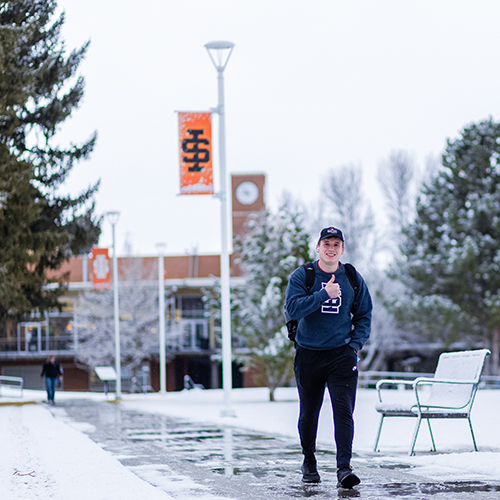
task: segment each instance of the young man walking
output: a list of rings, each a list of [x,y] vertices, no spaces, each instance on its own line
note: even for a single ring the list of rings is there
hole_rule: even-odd
[[[303,266],[294,271],[289,281],[286,294],[286,310],[290,319],[298,320],[296,339],[296,351],[294,368],[300,401],[300,411],[298,427],[304,458],[302,469],[304,482],[320,482],[315,455],[318,420],[326,386],[329,391],[333,410],[338,486],[350,489],[361,481],[353,472],[350,465],[354,430],[353,415],[358,377],[357,354],[369,337],[371,325],[372,303],[368,288],[358,272],[358,291],[356,295],[340,259],[344,252],[344,238],[341,230],[333,227],[322,229],[316,248],[319,258],[314,264],[315,282],[309,290],[306,284],[306,272]]]

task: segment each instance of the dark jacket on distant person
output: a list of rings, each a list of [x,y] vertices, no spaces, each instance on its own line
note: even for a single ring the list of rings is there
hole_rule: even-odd
[[[46,361],[43,366],[41,374],[42,378],[45,374],[46,377],[55,378],[59,377],[62,375],[62,371],[60,365],[58,361],[56,361],[53,363],[49,362],[51,361]]]

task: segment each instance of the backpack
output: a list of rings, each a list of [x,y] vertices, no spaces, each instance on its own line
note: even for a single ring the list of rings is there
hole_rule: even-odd
[[[355,267],[351,263],[346,263],[344,266],[346,274],[353,289],[355,297],[351,309],[351,314],[355,314],[359,306],[359,281]],[[308,295],[315,281],[315,270],[312,262],[309,262],[302,265],[305,270],[306,275],[306,279],[305,281]],[[295,341],[296,333],[299,321],[290,319],[284,306],[284,310],[285,320],[288,332],[288,337],[291,341]]]

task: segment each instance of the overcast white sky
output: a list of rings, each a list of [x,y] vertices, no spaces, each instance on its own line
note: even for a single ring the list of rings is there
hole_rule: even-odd
[[[127,237],[135,254],[154,255],[156,242],[167,242],[167,254],[181,254],[196,247],[199,253],[218,252],[220,247],[220,201],[210,196],[179,196],[179,173],[176,110],[207,110],[217,105],[217,77],[203,44],[215,40],[230,40],[236,45],[225,72],[227,167],[229,173],[264,172],[267,176],[266,202],[274,210],[284,189],[308,203],[319,199],[321,183],[329,169],[351,162],[363,166],[365,181],[364,189],[374,206],[381,202],[375,179],[378,163],[396,149],[409,150],[422,168],[428,155],[440,155],[448,138],[454,138],[465,124],[490,117],[500,120],[500,2],[494,0],[120,0],[59,0],[59,6],[67,12],[63,37],[71,49],[90,39],[92,44],[80,71],[87,81],[84,103],[60,132],[60,142],[85,140],[96,129],[100,136],[91,160],[77,165],[65,187],[75,194],[100,177],[101,187],[97,197],[97,211],[119,210],[122,214],[117,226],[118,252],[122,254]],[[217,116],[213,117],[215,185],[219,189],[217,132]],[[111,228],[105,221],[100,246],[111,245]]]

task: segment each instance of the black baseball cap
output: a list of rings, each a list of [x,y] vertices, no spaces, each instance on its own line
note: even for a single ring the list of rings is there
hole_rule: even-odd
[[[322,230],[320,234],[320,239],[319,237],[318,243],[323,240],[328,238],[335,237],[340,238],[344,243],[344,239],[343,234],[341,230],[334,227],[327,227]]]

